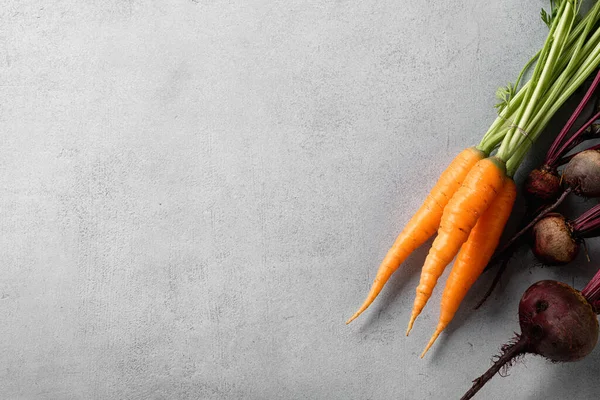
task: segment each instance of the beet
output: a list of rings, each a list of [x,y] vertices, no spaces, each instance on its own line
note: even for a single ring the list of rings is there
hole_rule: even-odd
[[[574,238],[572,227],[565,217],[559,214],[553,213],[546,216],[535,224],[532,230],[533,238],[533,242],[532,251],[539,260],[548,265],[564,265],[574,260],[578,253],[580,248],[579,241]]]
[[[528,353],[540,355],[554,362],[568,362],[580,360],[590,353],[594,348],[598,340],[599,328],[597,317],[593,308],[580,292],[563,283],[550,280],[545,280],[536,283],[529,287],[520,300],[519,309],[519,323],[522,331],[512,342],[502,347],[502,353],[489,370],[474,381],[473,385],[460,400],[469,400],[503,367],[507,367],[516,358]]]
[[[591,208],[572,221],[570,221],[560,214],[554,213],[548,214],[534,224],[532,231],[533,237],[533,243],[532,248],[533,252],[538,259],[548,265],[564,265],[574,260],[578,253],[580,248],[580,244],[587,238],[596,237],[600,235],[600,204]]]
[[[519,306],[519,320],[522,336],[529,339],[528,352],[541,355],[554,362],[567,362],[580,360],[590,353],[595,346],[598,339],[599,329],[598,322],[595,312],[581,293],[568,285],[557,281],[547,280],[532,284],[522,297]]]
[[[574,156],[569,162],[565,168],[563,175],[565,184],[573,190],[578,195],[586,197],[600,197],[600,151],[596,150],[585,150]]]
[[[572,156],[566,166],[562,175],[565,188],[552,204],[543,207],[531,221],[509,240],[507,244],[500,250],[500,254],[510,247],[535,225],[542,224],[533,232],[534,236],[539,242],[534,247],[534,251],[539,258],[548,264],[554,264],[558,265],[570,262],[576,256],[579,246],[568,239],[566,233],[572,230],[567,223],[566,229],[554,219],[543,221],[547,216],[558,207],[571,192],[583,197],[600,197],[600,149],[587,149]],[[541,169],[532,171],[526,183],[526,191],[532,196],[537,192],[536,199],[541,200],[543,195],[551,196],[554,189],[555,180],[552,176],[553,167],[546,163]]]
[[[528,203],[536,205],[540,203],[547,203],[556,200],[562,191],[560,179],[557,170],[546,165],[545,165],[540,168],[532,170],[524,182],[524,193]]]

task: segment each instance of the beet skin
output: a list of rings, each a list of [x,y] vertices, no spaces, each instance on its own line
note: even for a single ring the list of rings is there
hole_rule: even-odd
[[[596,150],[586,150],[579,153],[572,158],[566,166],[563,174],[565,183],[577,194],[586,197],[596,198],[600,196],[600,151]]]
[[[560,178],[556,170],[543,165],[541,168],[532,170],[524,182],[524,192],[529,202],[534,204],[542,203],[544,204],[556,200],[562,191]]]
[[[529,287],[520,300],[519,309],[519,320],[521,332],[514,340],[502,347],[502,352],[490,368],[482,375],[473,381],[473,385],[460,400],[469,400],[497,373],[503,368],[509,366],[514,359],[529,353],[540,355],[554,362],[570,362],[582,359],[593,350],[598,340],[599,330],[598,321],[594,310],[586,298],[578,291],[563,283],[550,280],[545,280],[536,283]]]
[[[528,352],[541,355],[552,361],[559,362],[576,361],[581,359],[590,353],[597,343],[599,331],[598,321],[595,313],[591,306],[580,292],[563,283],[549,280],[544,280],[531,285],[521,299],[519,306],[519,321],[523,338],[528,338]]]
[[[553,213],[546,216],[535,224],[532,230],[533,238],[533,242],[532,251],[539,260],[548,265],[564,265],[574,260],[579,250],[579,244],[573,237],[573,231],[571,227],[564,217],[559,214]]]

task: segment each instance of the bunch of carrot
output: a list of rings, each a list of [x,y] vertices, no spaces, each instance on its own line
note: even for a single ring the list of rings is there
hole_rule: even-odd
[[[578,21],[580,0],[565,0],[557,3],[554,16],[549,23],[550,31],[543,47],[524,68],[515,84],[500,91],[499,115],[476,147],[467,148],[459,154],[442,174],[422,205],[397,238],[381,264],[369,294],[361,307],[346,323],[351,322],[370,306],[390,277],[412,252],[438,232],[423,266],[407,331],[407,335],[429,299],[438,280],[445,268],[457,256],[442,295],[439,321],[435,332],[422,357],[453,318],[467,292],[480,275],[494,253],[511,212],[516,195],[516,187],[512,178],[528,151],[559,108],[600,64],[600,29],[593,29],[600,18],[600,2]],[[532,62],[536,64],[529,81],[519,88],[519,82]]]

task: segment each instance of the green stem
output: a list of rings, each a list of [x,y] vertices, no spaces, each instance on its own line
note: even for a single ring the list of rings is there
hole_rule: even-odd
[[[570,14],[566,12],[570,10],[565,10],[565,16],[560,21],[554,36],[554,40],[549,55],[542,71],[541,76],[535,87],[535,90],[523,116],[523,121],[528,121],[538,102],[538,100],[543,94],[547,87],[548,82],[551,77],[552,72],[556,65],[555,65],[559,55],[564,51],[564,46],[573,22],[572,9]],[[565,2],[566,5],[570,5],[570,2]]]
[[[499,143],[498,139],[499,135],[506,135],[508,130],[505,129],[507,122],[520,107],[532,83],[532,78],[522,86],[509,102],[499,113],[499,115],[488,130],[477,147],[489,155]],[[584,32],[594,26],[598,19],[598,11],[600,8],[600,2],[596,2],[594,6],[571,31],[568,37],[566,47],[559,59],[552,75],[552,81],[556,80],[561,74],[568,64],[573,60],[573,55],[580,49],[578,44],[588,36]],[[540,64],[543,60],[540,59],[543,49],[535,54],[528,62],[525,67],[521,72],[515,86],[517,88],[524,74],[536,59]],[[597,30],[592,38],[586,43],[581,52],[587,56],[593,47],[596,40],[596,36],[600,35],[600,30]]]
[[[509,121],[512,114],[520,105],[523,99],[522,89],[496,119],[480,143],[477,148],[482,151],[488,156],[493,150],[503,139],[507,131],[506,126]]]
[[[545,102],[550,106],[545,108],[549,108],[547,112],[543,112],[539,114],[539,121],[534,131],[527,131],[531,133],[531,139],[533,143],[537,139],[556,112],[585,80],[600,64],[600,42],[594,52],[587,61],[577,72],[572,80],[567,87],[556,100]],[[530,148],[532,144],[530,143],[516,150],[506,163],[508,176],[513,176]]]
[[[556,62],[563,50],[574,20],[573,5],[571,1],[563,1],[557,13],[558,24],[553,24],[543,49],[549,49],[547,56],[537,64],[534,76],[531,81],[535,83],[528,90],[533,92],[526,97],[525,106],[519,110],[518,118],[515,121],[515,127],[508,133],[499,150],[498,155],[502,160],[507,161],[515,150],[525,138],[519,127],[524,127],[534,111],[540,98],[545,92],[553,70],[556,66]]]
[[[523,137],[520,142],[516,143],[514,149],[507,162],[507,172],[510,177],[514,174],[530,148],[540,135],[555,113],[598,66],[600,62],[600,29],[596,31],[584,47],[583,43],[600,14],[600,3],[596,3],[595,7],[587,14],[592,18],[587,19],[582,36],[577,42],[568,65],[554,82],[547,94],[539,103],[534,118],[523,128],[528,134],[528,138]]]
[[[556,78],[556,82],[559,82],[564,85],[567,80],[573,80],[573,77],[577,77],[581,74],[584,73],[587,68],[586,62],[593,60],[595,52],[597,52],[597,46],[600,41],[600,30],[599,28],[588,41],[581,51],[576,54],[580,56],[578,59],[572,58],[567,69],[562,72],[559,77]],[[556,102],[546,101],[542,106],[536,116],[525,129],[529,130],[543,127],[546,125],[538,121],[548,114],[550,107]],[[558,85],[555,83],[552,88],[548,97],[548,98],[552,99],[556,97],[564,97],[564,89],[562,85]],[[600,12],[600,1],[597,8],[589,12],[597,16]],[[573,74],[572,71],[578,67],[578,71]],[[587,79],[586,75],[583,80]],[[550,118],[553,114],[551,112]]]
[[[514,85],[517,89],[519,85],[526,72],[530,69],[531,65],[538,59],[540,53],[538,52],[527,62],[525,66],[521,71]]]

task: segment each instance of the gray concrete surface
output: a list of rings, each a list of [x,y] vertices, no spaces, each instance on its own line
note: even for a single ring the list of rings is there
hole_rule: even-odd
[[[0,399],[457,399],[489,364],[491,357],[517,328],[516,305],[526,286],[542,278],[559,278],[581,287],[594,271],[584,260],[566,269],[538,269],[525,251],[489,306],[479,313],[468,312],[491,278],[477,284],[451,327],[424,361],[417,358],[431,333],[438,314],[439,287],[409,338],[403,336],[425,250],[418,251],[398,272],[369,311],[349,327],[343,323],[363,300],[382,255],[455,153],[477,141],[494,118],[495,88],[515,78],[520,68],[540,46],[547,31],[537,16],[543,1],[332,1],[206,1],[202,0],[4,1],[0,10],[0,168],[0,251],[2,262],[0,285]],[[582,363],[555,366],[533,356],[516,365],[508,378],[495,378],[478,398],[489,399],[591,399],[600,391],[598,351]]]

